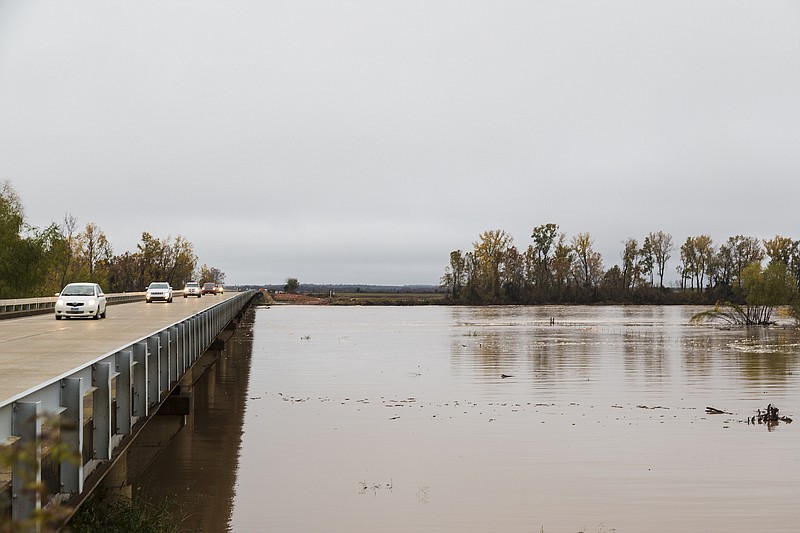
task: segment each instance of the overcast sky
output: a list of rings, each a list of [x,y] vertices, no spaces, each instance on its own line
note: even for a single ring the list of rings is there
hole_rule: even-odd
[[[617,1],[379,1],[61,1],[0,0],[0,181],[9,179],[23,200],[28,222],[41,228],[72,213],[81,225],[94,221],[107,234],[116,254],[134,250],[144,230],[160,238],[183,236],[193,242],[200,261],[225,271],[228,283],[283,283],[290,276],[309,283],[437,284],[454,249],[469,250],[483,230],[505,229],[521,251],[529,245],[533,227],[553,221],[570,237],[589,231],[607,268],[619,263],[624,240],[660,230],[671,234],[677,247],[689,236],[710,234],[717,245],[733,235],[800,237],[800,2],[719,0]]]

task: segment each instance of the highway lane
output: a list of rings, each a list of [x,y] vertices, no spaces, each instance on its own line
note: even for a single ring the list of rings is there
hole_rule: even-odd
[[[142,301],[108,306],[107,318],[98,320],[88,319],[67,319],[56,321],[53,313],[0,321],[0,403],[45,382],[59,377],[92,361],[214,305],[236,293],[226,293],[222,295],[184,298],[175,298],[172,303],[156,302],[148,304]]]

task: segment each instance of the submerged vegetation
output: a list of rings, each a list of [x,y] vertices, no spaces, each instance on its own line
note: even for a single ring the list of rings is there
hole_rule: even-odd
[[[553,222],[533,228],[532,241],[523,251],[514,246],[512,237],[503,230],[490,230],[481,234],[470,251],[455,250],[450,253],[450,261],[441,280],[451,302],[471,304],[553,304],[565,303],[718,304],[718,308],[697,319],[718,318],[739,324],[764,324],[770,321],[773,308],[789,305],[795,316],[800,317],[798,294],[800,275],[800,241],[780,236],[765,240],[739,235],[731,237],[717,248],[708,234],[689,238],[676,250],[671,235],[662,231],[650,232],[641,243],[635,239],[627,239],[620,254],[621,263],[605,269],[602,255],[593,248],[594,241],[589,233],[580,233],[570,239]],[[680,262],[676,269],[680,281],[672,287],[664,287],[666,267],[675,252],[679,254]]]
[[[771,323],[773,311],[778,307],[788,305],[796,311],[798,304],[797,282],[788,270],[782,261],[774,261],[763,271],[759,263],[753,263],[744,269],[742,276],[745,296],[743,305],[731,302],[718,303],[713,310],[706,311],[693,316],[693,322],[714,321],[720,321],[732,325],[766,325]]]

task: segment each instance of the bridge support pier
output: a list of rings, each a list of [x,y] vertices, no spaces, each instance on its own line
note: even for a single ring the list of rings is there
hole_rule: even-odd
[[[170,396],[164,399],[156,413],[146,423],[130,446],[122,453],[104,479],[101,488],[110,502],[133,498],[132,489],[133,483],[162,450],[187,424],[187,417],[193,416],[193,402],[192,389],[201,376],[214,366],[224,352],[224,342],[217,339],[185,373]]]

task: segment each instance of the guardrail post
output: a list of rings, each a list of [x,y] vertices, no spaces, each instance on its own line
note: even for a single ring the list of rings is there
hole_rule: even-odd
[[[61,380],[61,399],[60,403],[65,409],[61,416],[62,424],[61,430],[61,442],[67,449],[68,453],[80,459],[83,448],[83,401],[82,384],[83,378],[66,378]],[[84,479],[83,472],[83,461],[78,459],[75,463],[68,461],[62,461],[60,466],[61,476],[61,483],[60,492],[68,494],[76,494],[82,492]]]
[[[149,411],[148,407],[148,379],[149,375],[148,370],[147,343],[143,341],[132,346],[133,350],[134,365],[133,386],[133,414],[137,419],[147,416]]]
[[[187,361],[186,342],[186,331],[185,322],[182,322],[176,326],[176,348],[178,360],[178,375],[182,376],[188,367]]]
[[[172,373],[170,351],[170,337],[169,330],[163,330],[158,334],[160,350],[159,359],[160,368],[159,369],[159,375],[160,379],[159,384],[160,392],[164,392],[170,390],[170,377]]]
[[[187,322],[189,357],[189,365],[193,364],[197,360],[198,342],[197,317],[193,315]]]
[[[156,405],[160,400],[160,375],[161,371],[160,364],[160,345],[158,335],[153,335],[147,339],[147,344],[148,352],[147,356],[148,362],[148,385],[147,389],[148,397],[148,406]]]
[[[122,435],[126,435],[131,432],[132,400],[132,383],[133,365],[132,350],[119,351],[116,367],[118,373],[116,393],[117,393],[117,431]]]
[[[20,438],[13,446],[22,448],[26,447],[31,448],[28,452],[33,452],[27,460],[15,460],[12,467],[12,520],[24,520],[30,518],[41,506],[41,496],[37,488],[41,483],[41,446],[40,437],[42,424],[41,417],[41,402],[14,402],[11,432]]]
[[[180,367],[180,359],[178,349],[178,330],[177,326],[172,326],[168,332],[170,367],[170,372],[169,379],[170,385],[177,383],[178,376],[182,374],[182,371]]]
[[[94,423],[94,443],[93,458],[101,460],[106,460],[110,458],[111,450],[111,438],[114,428],[111,428],[111,384],[112,376],[110,363],[96,363],[95,384],[97,388],[95,392],[93,424]]]

